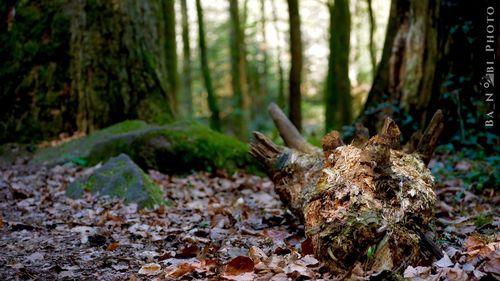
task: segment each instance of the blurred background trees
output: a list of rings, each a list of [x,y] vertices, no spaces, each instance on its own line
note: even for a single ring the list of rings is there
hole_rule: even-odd
[[[351,1],[347,0],[302,1],[298,0],[218,0],[212,1],[190,0],[154,0],[145,2],[90,0],[71,1],[53,0],[19,1],[8,0],[0,2],[0,140],[30,142],[57,137],[59,133],[90,132],[125,119],[139,118],[159,124],[181,119],[195,119],[215,129],[247,140],[252,130],[272,130],[266,111],[267,103],[275,102],[285,109],[293,123],[314,143],[328,130],[342,130],[348,138],[354,131],[355,122],[363,122],[373,132],[385,115],[390,115],[400,124],[405,140],[410,132],[424,127],[436,109],[443,109],[447,118],[445,137],[458,144],[486,143],[494,139],[492,132],[481,130],[487,108],[480,90],[483,49],[480,38],[484,26],[482,6],[455,0],[420,1],[386,0]]]

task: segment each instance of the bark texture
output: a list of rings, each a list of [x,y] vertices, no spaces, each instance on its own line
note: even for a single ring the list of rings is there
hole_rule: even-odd
[[[485,17],[486,2],[477,2],[449,0],[432,0],[414,1],[392,0],[387,32],[381,59],[365,107],[358,120],[363,123],[372,131],[380,127],[385,116],[392,116],[400,124],[404,138],[408,139],[415,130],[424,128],[430,121],[433,113],[439,108],[443,108],[446,125],[442,138],[448,140],[458,132],[464,138],[468,119],[479,119],[483,111],[479,96],[482,94],[478,86],[483,74],[485,56],[484,47],[485,29]],[[472,122],[469,129],[481,126]]]
[[[6,22],[3,16],[0,25],[0,56],[4,66],[0,72],[0,140],[32,141],[57,136],[60,132],[91,131],[126,119],[140,118],[159,123],[171,121],[174,115],[174,100],[165,82],[167,75],[166,66],[168,62],[165,47],[165,15],[162,8],[162,1],[157,0],[144,2],[130,1],[92,1],[41,0],[37,1],[1,1],[0,14],[9,15]]]

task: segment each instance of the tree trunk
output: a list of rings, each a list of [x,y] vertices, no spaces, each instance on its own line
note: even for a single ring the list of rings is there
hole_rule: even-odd
[[[72,95],[77,99],[78,109],[77,122],[79,130],[88,132],[137,115],[141,118],[155,118],[156,112],[167,111],[170,116],[174,116],[176,100],[171,88],[164,84],[164,77],[167,77],[170,56],[165,48],[167,41],[164,22],[167,20],[162,1],[144,3],[140,5],[130,2],[124,2],[121,6],[105,1],[100,1],[89,3],[79,1],[73,3],[74,14],[71,18],[70,28],[72,35],[70,43],[70,53],[72,57],[70,66],[71,86]],[[168,108],[158,108],[154,101],[143,103],[144,98],[150,96],[160,100],[154,93],[162,91],[168,100]],[[147,38],[145,34],[153,34],[158,33],[156,42]],[[142,20],[142,13],[148,13],[147,20]]]
[[[207,94],[207,100],[210,112],[211,112],[210,121],[210,127],[218,131],[221,131],[220,113],[217,101],[217,97],[212,84],[212,80],[209,67],[207,50],[205,36],[204,26],[203,11],[200,0],[196,0],[196,5],[198,20],[198,35],[200,52],[201,66],[204,81]]]
[[[181,0],[182,28],[183,54],[183,75],[182,79],[183,85],[183,103],[185,112],[188,117],[192,117],[193,115],[192,87],[191,62],[191,55],[189,35],[189,22],[187,8],[187,0]]]
[[[233,91],[234,105],[233,117],[234,123],[234,134],[241,139],[246,139],[248,135],[249,116],[249,99],[247,91],[246,60],[244,50],[244,36],[240,22],[239,10],[238,5],[238,0],[229,0],[230,23],[231,29],[230,37],[231,59],[232,87]]]
[[[485,62],[484,52],[486,36],[482,37],[486,29],[485,12],[487,3],[476,3],[465,1],[453,1],[435,0],[413,1],[393,0],[382,57],[362,115],[359,120],[372,130],[380,126],[384,116],[393,116],[401,125],[403,135],[406,140],[415,129],[422,129],[429,121],[432,113],[438,108],[443,108],[447,126],[442,139],[449,140],[454,136],[459,136],[463,142],[466,135],[473,136],[478,132],[484,131],[476,138],[487,139],[484,130],[479,130],[485,124],[478,124],[484,115],[479,86]],[[476,120],[469,123],[464,120]]]
[[[300,22],[299,5],[298,0],[287,0],[288,4],[290,33],[290,41],[291,63],[289,83],[289,117],[291,121],[297,128],[300,132],[302,128],[301,123],[301,91],[302,59],[302,44]]]
[[[351,108],[351,96],[350,91],[351,87],[349,77],[349,63],[350,21],[349,0],[335,0],[334,4],[329,3],[330,19],[330,37],[329,41],[330,49],[329,63],[325,99],[326,104],[325,115],[325,131],[328,132],[334,128],[339,129],[344,125],[350,124],[352,111]]]
[[[273,22],[274,28],[276,32],[276,39],[278,43],[276,53],[276,58],[278,74],[277,87],[278,91],[277,95],[276,100],[277,105],[281,108],[286,109],[285,86],[284,76],[284,72],[283,67],[281,62],[281,58],[280,35],[279,37],[280,32],[278,26],[277,9],[275,5],[275,1],[273,0],[272,2]]]
[[[166,63],[167,76],[169,88],[169,92],[172,97],[172,107],[174,111],[174,114],[177,114],[179,105],[178,99],[179,83],[177,48],[175,22],[176,24],[175,15],[175,0],[163,0],[162,2],[164,7],[165,21],[165,41]]]
[[[265,4],[266,0],[261,0],[261,33],[262,39],[261,43],[260,50],[262,54],[261,69],[261,80],[260,78],[261,86],[261,92],[259,96],[259,107],[262,108],[265,106],[266,100],[265,100],[268,96],[268,78],[269,74],[268,63],[268,52],[267,33],[266,29],[267,25]]]
[[[368,7],[369,23],[369,44],[370,58],[371,60],[373,77],[375,76],[376,70],[377,61],[376,58],[376,52],[373,38],[374,36],[376,26],[372,5],[372,0],[367,0]]]
[[[73,132],[77,130],[88,132],[126,119],[141,118],[160,123],[173,120],[173,100],[165,84],[167,57],[164,43],[165,37],[164,26],[165,16],[160,0],[140,2],[126,0],[118,2],[102,1],[41,1],[32,2],[1,1],[0,13],[4,15],[11,14],[8,22],[2,20],[0,26],[0,39],[2,63],[10,67],[0,73],[0,97],[1,141],[15,138],[22,141],[29,141],[57,136],[61,132]]]

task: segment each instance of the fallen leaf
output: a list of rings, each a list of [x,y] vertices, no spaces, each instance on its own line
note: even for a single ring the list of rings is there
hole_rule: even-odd
[[[188,263],[183,263],[179,265],[173,271],[167,274],[168,277],[178,278],[184,276],[185,274],[193,272],[197,267],[192,264]]]
[[[312,255],[314,254],[314,250],[313,246],[312,241],[310,238],[306,238],[301,244],[301,254],[304,255]]]
[[[262,249],[259,248],[255,246],[251,246],[248,252],[249,257],[256,263],[260,261],[262,261],[267,258],[267,256]]]
[[[115,242],[110,244],[106,247],[106,251],[112,251],[116,250],[119,246],[119,243]]]
[[[228,275],[239,275],[246,272],[253,272],[254,268],[254,262],[251,258],[244,256],[238,256],[232,260],[226,265],[225,274]]]
[[[435,262],[434,263],[435,266],[442,268],[450,267],[454,265],[452,261],[450,259],[447,254],[443,252],[444,255],[443,256],[441,259]]]
[[[161,265],[160,265],[156,263],[150,263],[142,266],[138,273],[138,274],[145,275],[156,275],[160,273],[161,269]]]

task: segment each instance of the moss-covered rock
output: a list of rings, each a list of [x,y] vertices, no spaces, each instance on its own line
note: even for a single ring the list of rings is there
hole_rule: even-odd
[[[86,164],[92,150],[98,143],[104,142],[115,137],[128,132],[140,130],[146,128],[150,128],[151,126],[142,121],[136,120],[132,120],[119,123],[102,130],[96,132],[84,138],[79,139],[64,143],[56,147],[45,148],[37,152],[31,161],[31,164],[38,165],[44,165],[53,166],[66,163],[67,162],[74,161],[80,164]],[[109,157],[119,155],[115,154],[99,160],[107,160]]]
[[[252,173],[260,171],[260,166],[249,156],[247,144],[241,142],[236,139],[214,131],[196,122],[181,122],[163,126],[153,126],[140,121],[126,121],[100,131],[81,139],[69,142],[57,147],[42,150],[36,154],[31,163],[38,165],[42,164],[53,165],[60,164],[70,161],[91,165],[104,161],[121,153],[127,153],[142,169],[154,169],[166,173],[187,173],[198,170],[213,171],[217,169],[224,169],[231,173],[241,168]]]
[[[163,194],[161,188],[152,181],[126,154],[121,154],[116,157],[112,158],[101,167],[97,169],[88,177],[74,181],[67,189],[66,195],[73,198],[81,198],[86,190],[97,196],[106,196],[123,198],[126,203],[136,203],[141,207],[152,207],[156,205],[164,203]]]

